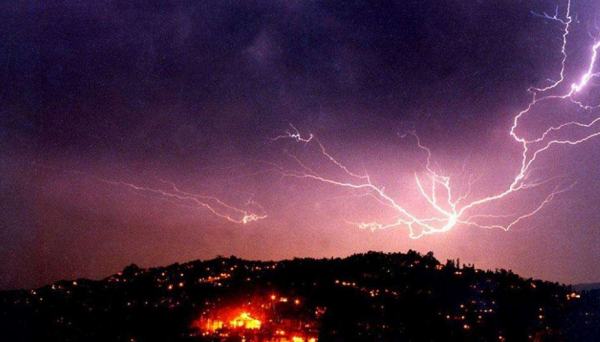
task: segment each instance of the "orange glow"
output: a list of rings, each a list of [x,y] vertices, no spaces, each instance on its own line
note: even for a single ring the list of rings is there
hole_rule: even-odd
[[[237,305],[210,309],[203,312],[201,317],[192,322],[192,327],[198,329],[201,335],[218,337],[231,336],[260,337],[260,340],[296,342],[316,342],[315,329],[316,323],[302,319],[281,318],[276,311],[280,308],[284,309],[303,304],[303,299],[286,297],[275,294],[270,294],[262,298],[256,298],[245,300]],[[317,308],[315,312],[317,313],[323,309]]]
[[[317,342],[317,339],[315,337],[311,337],[307,339],[306,339],[303,337],[297,336],[293,336],[291,339],[292,342]]]
[[[260,329],[261,325],[261,321],[257,319],[252,317],[248,312],[243,312],[241,313],[230,321],[230,327],[235,328],[241,328],[253,330],[256,329]]]
[[[207,331],[214,332],[223,328],[224,326],[224,322],[220,320],[210,320],[210,319],[206,321],[205,326],[204,326]]]
[[[223,315],[212,318],[201,318],[193,323],[193,325],[205,333],[216,333],[216,332],[228,329],[234,329],[257,330],[261,329],[262,322],[247,311],[231,311],[228,313],[224,313]]]

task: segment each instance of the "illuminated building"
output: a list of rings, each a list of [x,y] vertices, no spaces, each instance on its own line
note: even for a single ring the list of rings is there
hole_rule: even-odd
[[[288,297],[273,294],[263,298],[255,298],[245,301],[243,305],[232,308],[228,307],[216,307],[212,310],[205,312],[203,316],[193,323],[193,327],[199,331],[200,335],[208,338],[212,341],[219,340],[229,340],[238,338],[243,341],[280,342],[316,342],[318,334],[314,308],[305,308],[301,306],[301,299],[288,300]]]
[[[256,329],[260,329],[261,325],[261,321],[252,317],[248,312],[242,312],[236,317],[232,319],[229,323],[229,327],[234,328],[242,328],[252,330]]]

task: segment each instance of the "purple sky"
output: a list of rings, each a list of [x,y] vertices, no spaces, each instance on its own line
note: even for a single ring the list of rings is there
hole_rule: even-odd
[[[469,174],[478,179],[471,195],[473,200],[503,191],[519,171],[521,148],[509,135],[513,117],[532,100],[527,88],[547,86],[560,77],[563,25],[542,15],[564,17],[567,1],[416,1],[338,3],[323,1],[180,1],[167,5],[160,1],[52,1],[0,4],[0,245],[0,288],[32,287],[63,278],[106,276],[133,262],[145,267],[224,255],[263,259],[342,256],[368,250],[433,252],[440,258],[457,258],[482,268],[510,268],[522,275],[571,283],[600,281],[600,210],[600,158],[599,139],[572,146],[558,146],[540,155],[529,175],[531,181],[549,180],[537,188],[491,204],[475,213],[523,213],[537,205],[559,184],[574,184],[569,191],[560,194],[535,215],[526,218],[507,231],[458,225],[449,231],[412,240],[406,227],[374,231],[360,229],[351,223],[393,219],[394,211],[362,192],[316,181],[283,176],[280,170],[312,170],[322,176],[346,179],[321,153],[314,141],[307,145],[287,139],[271,140],[295,125],[306,138],[312,132],[329,153],[355,173],[369,173],[374,184],[415,213],[426,216],[428,208],[415,186],[414,174],[424,175],[425,156],[412,140],[398,136],[415,130],[432,153],[433,168],[465,184]],[[568,40],[564,91],[586,71],[595,35],[600,34],[600,4],[592,0],[573,1]],[[585,111],[562,101],[549,101],[534,108],[520,124],[518,133],[530,138],[563,121],[594,118],[600,111]],[[243,218],[236,208],[268,217],[246,224],[231,222]],[[579,100],[598,105],[594,78]],[[184,192],[213,196],[219,199],[190,199]],[[561,137],[581,137],[581,131],[567,130]],[[171,182],[181,190],[176,197]]]

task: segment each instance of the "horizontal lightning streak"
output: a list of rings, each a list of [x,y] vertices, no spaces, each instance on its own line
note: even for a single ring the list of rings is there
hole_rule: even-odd
[[[151,193],[168,198],[184,201],[190,201],[198,206],[207,210],[216,216],[233,223],[242,224],[246,224],[267,218],[267,214],[259,214],[246,210],[235,207],[224,202],[216,197],[190,193],[180,190],[173,182],[161,181],[168,184],[172,187],[172,192],[154,188],[142,186],[127,182],[110,180],[94,177],[99,180],[108,184],[123,186],[127,187],[133,190]],[[227,210],[236,214],[236,215],[226,213]],[[212,205],[210,201],[214,202]]]
[[[219,218],[238,224],[246,224],[267,218],[267,215],[263,213],[256,213],[252,211],[239,208],[229,204],[214,196],[195,194],[181,190],[175,183],[163,180],[161,182],[168,185],[173,190],[169,191],[162,189],[144,186],[124,181],[107,179],[76,170],[59,170],[74,174],[81,175],[109,185],[124,187],[134,191],[143,192],[158,195],[160,199],[171,200],[171,203],[180,204],[188,204],[193,203],[195,208],[203,208]],[[55,168],[37,163],[33,164],[49,169],[58,170]],[[260,206],[253,202],[255,206],[260,207]],[[180,200],[182,203],[175,202]]]

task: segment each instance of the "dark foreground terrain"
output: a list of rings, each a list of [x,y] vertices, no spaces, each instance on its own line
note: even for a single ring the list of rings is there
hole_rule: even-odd
[[[451,261],[440,263],[431,254],[423,255],[410,251],[405,254],[366,253],[340,259],[299,259],[277,262],[247,261],[232,257],[145,269],[132,265],[119,273],[99,281],[85,280],[61,281],[38,289],[0,292],[0,341],[314,341],[600,341],[600,292],[593,290],[577,292],[567,286],[536,280],[524,279],[506,270],[483,271]]]

